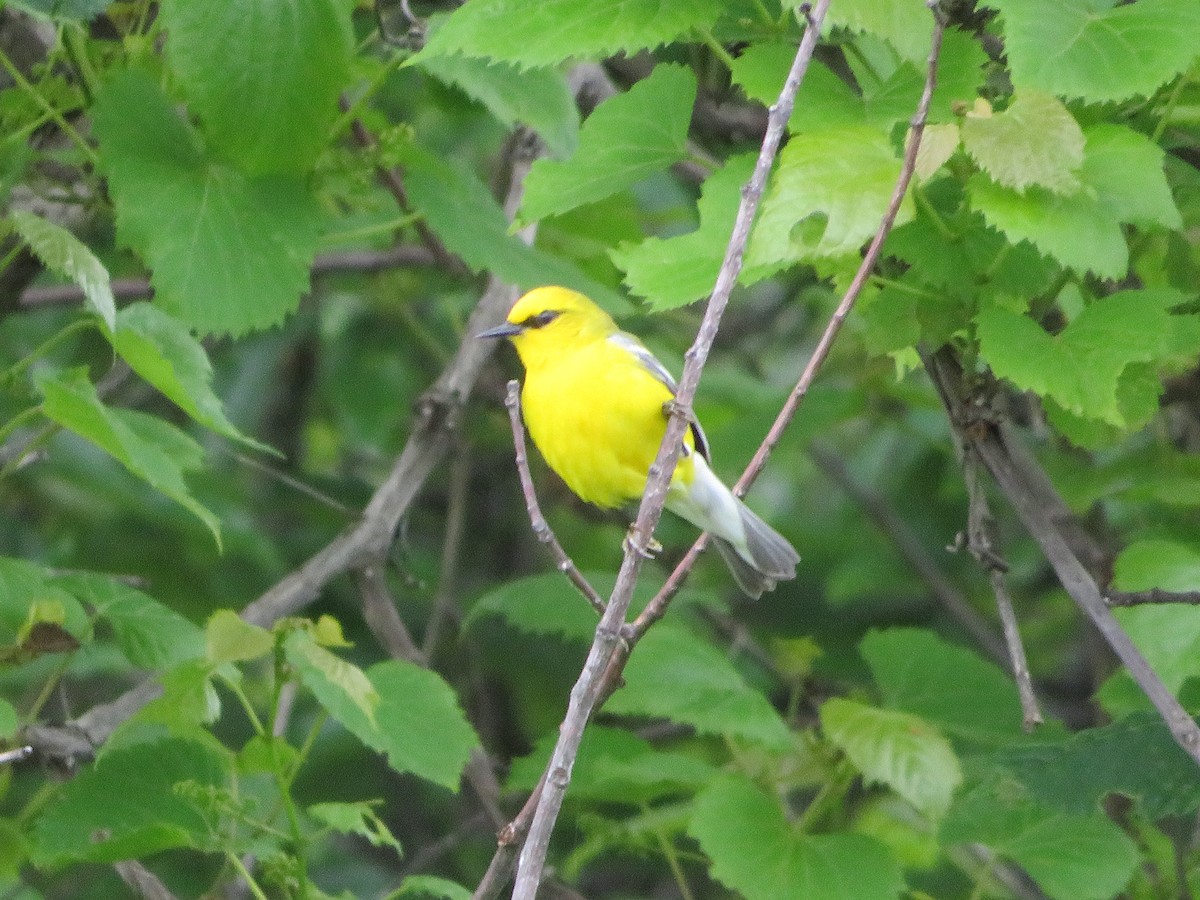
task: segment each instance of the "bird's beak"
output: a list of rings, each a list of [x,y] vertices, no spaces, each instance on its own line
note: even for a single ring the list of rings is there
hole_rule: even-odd
[[[477,337],[483,339],[488,339],[510,337],[520,334],[524,330],[521,326],[505,322],[505,323],[479,333]]]

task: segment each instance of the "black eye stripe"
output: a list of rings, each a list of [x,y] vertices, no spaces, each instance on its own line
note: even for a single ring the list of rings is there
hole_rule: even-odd
[[[552,310],[547,310],[524,319],[520,324],[524,328],[540,328],[550,323],[560,315],[560,311]]]

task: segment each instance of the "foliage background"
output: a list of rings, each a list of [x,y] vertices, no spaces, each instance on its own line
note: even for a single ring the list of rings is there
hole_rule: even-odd
[[[743,182],[802,29],[796,9],[767,0],[471,0],[460,8],[432,3],[26,0],[0,4],[0,236],[0,748],[34,747],[32,758],[0,765],[0,897],[466,896],[503,890],[484,876],[500,828],[536,785],[596,620],[529,533],[501,399],[512,355],[486,366],[472,334],[501,315],[512,290],[555,281],[588,291],[677,371],[725,248]],[[1200,888],[1196,770],[984,475],[963,470],[953,428],[918,356],[946,346],[991,417],[1009,422],[1066,502],[1040,498],[1100,587],[1128,602],[1118,621],[1189,711],[1197,703],[1200,567],[1200,376],[1198,0],[946,3],[949,25],[917,177],[869,286],[750,500],[805,556],[798,579],[753,605],[735,597],[723,568],[707,559],[631,658],[622,687],[588,731],[554,843],[547,897],[1187,897]],[[833,0],[822,45],[803,87],[697,402],[722,474],[732,479],[757,448],[880,222],[922,83],[933,20],[916,0]],[[611,585],[628,519],[584,508],[535,461],[541,503],[562,543],[598,586]],[[1045,724],[1026,736],[995,609],[996,580],[1013,595]],[[970,502],[986,498],[996,519],[995,560],[981,568],[962,541]],[[657,532],[666,549],[639,589],[643,603],[694,535],[669,518]]]

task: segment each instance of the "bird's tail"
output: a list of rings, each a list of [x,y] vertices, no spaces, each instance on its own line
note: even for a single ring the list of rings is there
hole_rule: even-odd
[[[746,538],[746,546],[744,550],[723,538],[713,535],[712,540],[740,588],[750,597],[756,599],[765,591],[773,590],[778,582],[793,579],[800,557],[792,545],[741,501],[737,500],[738,510]]]

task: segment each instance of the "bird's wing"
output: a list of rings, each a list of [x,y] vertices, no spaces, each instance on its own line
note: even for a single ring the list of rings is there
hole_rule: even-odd
[[[677,383],[669,371],[637,337],[626,332],[617,332],[607,337],[610,341],[629,353],[657,380],[667,387],[673,397],[677,392]],[[710,457],[708,441],[698,421],[692,416],[689,421],[696,449],[707,461]]]

